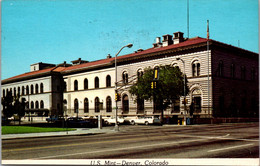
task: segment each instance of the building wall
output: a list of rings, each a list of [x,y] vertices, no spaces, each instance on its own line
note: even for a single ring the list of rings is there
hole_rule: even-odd
[[[66,82],[67,86],[66,92],[64,92],[64,98],[67,102],[66,106],[67,110],[67,114],[70,116],[76,116],[77,114],[74,110],[74,103],[75,99],[78,99],[79,103],[79,110],[78,115],[81,116],[96,116],[100,114],[105,115],[111,116],[115,113],[112,112],[106,113],[106,99],[109,95],[110,96],[112,101],[112,109],[115,105],[115,91],[114,87],[115,77],[115,72],[114,68],[106,68],[108,69],[97,70],[88,72],[84,72],[79,74],[75,74],[69,75],[64,77],[64,81]],[[103,108],[101,108],[100,112],[96,113],[94,109],[95,105],[95,99],[97,96],[102,104],[103,102]],[[84,113],[84,99],[87,98],[89,102],[89,113]],[[109,75],[111,78],[111,85],[110,87],[106,87],[106,77]],[[99,88],[95,88],[94,83],[96,77],[100,78],[99,79]],[[88,89],[84,89],[84,79],[88,78]],[[78,90],[74,91],[74,81],[77,80],[78,82]]]
[[[14,87],[16,90],[16,94],[18,94],[18,87],[20,87],[20,94],[21,98],[25,98],[28,103],[29,100],[29,109],[31,109],[31,102],[35,103],[34,104],[34,109],[36,105],[36,101],[38,101],[39,103],[39,109],[40,107],[40,103],[42,100],[44,104],[44,109],[46,109],[51,110],[52,106],[51,97],[52,99],[51,90],[52,89],[51,87],[52,85],[50,76],[46,76],[48,77],[44,77],[33,79],[22,81],[7,84],[3,84],[1,88],[2,90],[2,95],[4,90],[6,95],[7,91],[8,88],[9,92],[11,88],[12,90],[12,94],[14,97]],[[24,90],[24,95],[22,95],[22,87],[25,87],[26,89],[26,86],[29,86],[29,94],[26,93],[26,90]],[[43,85],[43,93],[40,92],[40,88],[41,82]],[[34,89],[34,93],[32,95],[31,90],[31,85],[33,85]],[[39,88],[38,91],[39,93],[36,94],[36,85],[37,83]]]
[[[190,95],[187,96],[188,102],[186,106],[188,107],[191,104],[191,100],[194,95],[193,92],[198,89],[201,93],[196,95],[201,96],[202,102],[201,100],[202,106],[202,111],[198,112],[198,114],[202,114],[206,115],[211,114],[211,108],[208,113],[208,76],[207,78],[208,70],[208,52],[206,51],[194,52],[196,53],[185,54],[174,56],[169,55],[164,58],[157,59],[140,62],[135,63],[131,63],[124,65],[118,65],[118,78],[122,80],[122,75],[124,72],[128,72],[129,77],[136,75],[138,70],[143,70],[148,67],[154,68],[155,66],[166,65],[178,65],[183,73],[184,67],[182,61],[176,59],[176,58],[182,58],[185,64],[185,73],[188,79],[188,84],[190,88]],[[136,115],[137,109],[137,105],[134,101],[135,97],[128,93],[128,88],[123,86],[123,90],[121,90],[121,97],[123,97],[126,93],[130,99],[129,104],[130,109],[128,115]],[[200,76],[192,76],[192,65],[194,61],[198,61],[200,64]],[[153,114],[153,103],[149,101],[145,101],[145,110],[146,114]],[[174,114],[179,115],[184,114],[184,104],[181,103],[181,109],[180,113]],[[120,103],[119,101],[119,114],[123,113],[122,112],[122,98]],[[167,114],[174,115],[171,110],[166,110],[164,114],[167,115]],[[210,93],[210,107],[212,107],[212,98],[211,100],[212,93]],[[209,77],[210,89],[211,92],[211,77]],[[209,63],[209,68],[211,68],[211,63]],[[210,56],[209,57],[209,62],[211,61]],[[209,70],[209,74],[211,75],[211,71]],[[184,100],[182,96],[181,101]],[[211,54],[209,51],[209,56]]]
[[[253,58],[249,56],[241,55],[237,55],[231,52],[226,52],[219,50],[215,50],[213,54],[213,77],[214,109],[214,115],[222,117],[258,117],[258,112],[259,104],[258,106],[259,97],[258,92],[259,88],[258,75],[258,58]],[[232,63],[235,67],[235,74],[233,78],[231,73]],[[254,68],[255,70],[254,76],[255,78],[253,81],[251,69]],[[223,65],[221,75],[219,70],[221,61],[222,61]],[[241,69],[243,65],[245,69],[244,76]]]

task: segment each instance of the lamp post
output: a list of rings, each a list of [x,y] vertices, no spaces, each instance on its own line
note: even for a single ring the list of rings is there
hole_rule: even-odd
[[[130,48],[134,45],[133,44],[130,44],[123,46],[117,53],[115,56],[115,94],[117,94],[117,57],[118,55],[122,50],[123,49],[126,47]],[[115,101],[116,103],[115,119],[115,131],[119,131],[119,127],[117,123],[118,123],[117,120],[117,114],[118,110],[117,105],[117,101]]]
[[[183,77],[184,81],[184,124],[182,125],[186,125],[186,85],[185,87],[186,83],[185,76],[186,75],[185,72],[185,64],[184,60],[180,58],[176,58],[176,60],[181,60],[183,64],[183,69],[184,79]]]

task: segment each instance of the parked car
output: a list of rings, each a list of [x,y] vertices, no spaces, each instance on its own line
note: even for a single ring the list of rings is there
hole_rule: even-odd
[[[58,116],[52,115],[50,117],[46,118],[46,120],[48,123],[51,122],[56,122],[54,121],[58,120]]]
[[[104,118],[105,123],[109,125],[111,124],[115,124],[116,122],[116,118],[112,117],[109,118],[105,119]],[[120,124],[124,123],[125,121],[123,117],[117,117],[117,123]]]
[[[67,119],[67,125],[70,127],[87,127],[91,126],[90,121],[86,120],[82,119],[84,118],[78,117],[71,117]]]
[[[160,116],[139,116],[141,117],[137,117],[129,120],[132,125],[139,124],[143,124],[147,125],[152,124],[159,124],[161,123],[159,117]]]
[[[7,118],[2,116],[1,122],[2,124],[2,126],[7,125],[11,124],[10,123],[10,120]]]

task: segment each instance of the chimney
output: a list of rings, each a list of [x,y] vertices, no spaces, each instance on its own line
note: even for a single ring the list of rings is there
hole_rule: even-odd
[[[162,40],[163,44],[163,47],[168,46],[173,44],[172,35],[166,34],[168,35],[163,35],[163,42]]]
[[[177,32],[173,33],[174,35],[173,41],[175,45],[176,44],[180,43],[184,41],[183,34],[185,33],[181,32]]]
[[[159,37],[156,38],[156,43],[153,43],[153,47],[156,48],[161,47],[162,43],[161,42],[161,38]]]
[[[112,57],[109,53],[107,56],[107,59],[113,58]]]

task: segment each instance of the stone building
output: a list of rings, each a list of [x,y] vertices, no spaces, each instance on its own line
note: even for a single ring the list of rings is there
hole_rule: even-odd
[[[187,77],[190,93],[186,96],[187,100],[186,109],[190,105],[192,101],[195,103],[194,117],[206,118],[221,117],[258,117],[259,100],[258,89],[259,91],[258,73],[259,67],[258,60],[258,54],[250,51],[213,40],[199,37],[189,38],[184,38],[182,32],[177,32],[173,35],[166,35],[156,38],[156,43],[153,43],[153,47],[145,50],[139,49],[133,53],[117,57],[117,66],[118,90],[120,94],[121,101],[118,102],[118,116],[125,116],[150,115],[161,115],[158,111],[154,109],[154,104],[150,101],[140,101],[134,102],[135,97],[128,92],[129,87],[133,84],[139,74],[140,76],[146,67],[154,67],[162,65],[171,65],[178,66]],[[65,63],[57,65],[37,63],[31,66],[31,72],[19,75],[2,81],[2,92],[4,97],[7,91],[12,91],[14,96],[17,92],[30,103],[28,110],[36,116],[63,114],[70,116],[115,116],[115,58],[109,55],[107,58],[91,62],[79,59],[74,61],[70,64]],[[176,101],[177,102],[164,112],[165,116],[171,117],[173,116],[181,118],[189,112],[184,110],[183,97]]]

